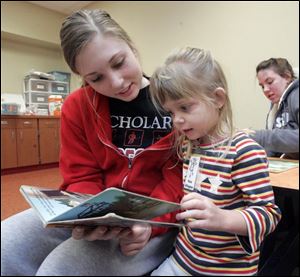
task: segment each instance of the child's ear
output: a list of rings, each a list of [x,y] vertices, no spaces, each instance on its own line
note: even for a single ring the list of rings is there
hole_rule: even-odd
[[[216,88],[214,92],[215,96],[216,103],[219,109],[220,109],[224,106],[226,99],[226,93],[224,89],[220,87]]]

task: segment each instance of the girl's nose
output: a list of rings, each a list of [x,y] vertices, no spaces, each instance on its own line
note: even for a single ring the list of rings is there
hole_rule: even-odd
[[[112,88],[115,89],[122,89],[123,87],[124,79],[122,75],[116,73],[112,73],[110,79]]]
[[[175,124],[179,124],[184,123],[184,120],[182,116],[178,115],[174,115],[173,118],[173,123]]]
[[[263,91],[265,94],[269,92],[270,91],[269,86],[264,86]]]

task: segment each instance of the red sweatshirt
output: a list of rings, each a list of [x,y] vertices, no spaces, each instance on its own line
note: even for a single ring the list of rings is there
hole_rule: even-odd
[[[61,189],[69,191],[85,193],[96,194],[109,187],[117,187],[130,191],[153,197],[175,202],[180,202],[182,195],[182,181],[181,164],[177,162],[176,156],[171,154],[172,144],[172,134],[167,135],[135,156],[131,162],[126,156],[122,154],[112,142],[112,132],[108,98],[96,92],[88,86],[79,89],[70,94],[63,105],[61,120],[61,139],[60,162],[60,169],[64,180]],[[160,221],[168,221],[175,222],[175,212],[161,217]],[[164,228],[153,228],[152,236],[165,232]]]

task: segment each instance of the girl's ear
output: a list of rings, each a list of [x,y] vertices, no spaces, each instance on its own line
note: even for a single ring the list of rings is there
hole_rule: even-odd
[[[216,88],[214,92],[216,104],[219,109],[220,109],[224,106],[226,99],[226,93],[224,89],[220,87],[219,87],[217,88]]]

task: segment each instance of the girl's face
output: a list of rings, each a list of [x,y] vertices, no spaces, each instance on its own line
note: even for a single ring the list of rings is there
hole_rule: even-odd
[[[281,76],[275,72],[271,69],[263,69],[265,70],[260,70],[257,75],[257,77],[259,84],[262,88],[265,96],[274,104],[279,102],[282,95],[288,85],[290,80]]]
[[[142,70],[138,60],[129,46],[123,40],[108,36],[96,35],[80,52],[76,58],[76,68],[85,81],[96,91],[101,94],[106,96],[128,102],[136,98],[142,85]]]
[[[215,136],[215,128],[218,122],[219,118],[219,111],[218,107],[208,105],[195,98],[184,98],[186,99],[174,100],[167,100],[163,106],[166,111],[170,112],[173,120],[173,124],[176,129],[181,133],[187,136],[191,140],[201,139],[202,143],[210,143],[209,136]]]

